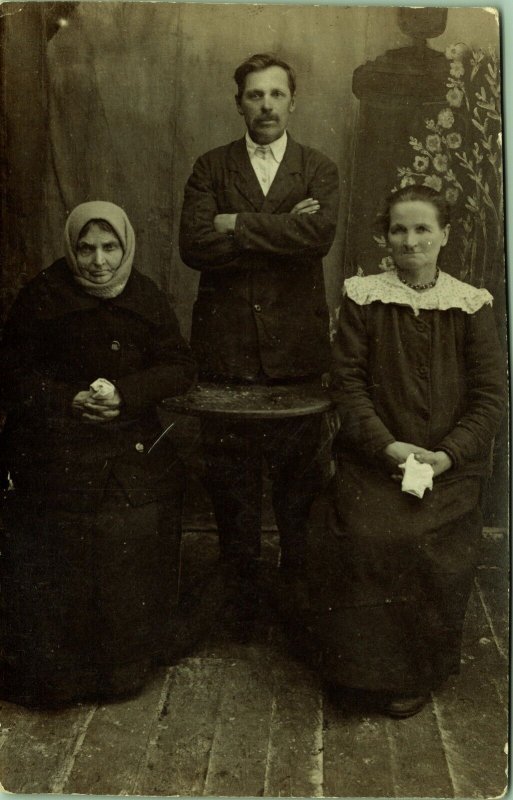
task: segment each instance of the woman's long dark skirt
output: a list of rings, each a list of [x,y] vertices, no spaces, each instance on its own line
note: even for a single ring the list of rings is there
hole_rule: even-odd
[[[11,492],[2,513],[4,528],[1,534],[2,661],[4,693],[15,701],[29,705],[60,705],[84,698],[109,698],[132,693],[140,687],[161,652],[165,651],[173,606],[177,598],[180,557],[180,528],[181,499],[179,494],[140,506],[132,507],[121,489],[111,478],[97,512],[81,513],[48,507],[45,501]]]
[[[401,492],[400,486],[382,472],[347,462],[341,465],[329,489],[314,505],[308,552],[308,591],[311,607],[302,613],[302,623],[312,645],[320,651],[324,678],[331,683],[373,691],[408,692],[426,692],[436,687],[459,669],[462,630],[473,578],[482,523],[479,505],[480,477],[466,477],[459,480],[435,481],[433,492],[427,491],[422,500]]]

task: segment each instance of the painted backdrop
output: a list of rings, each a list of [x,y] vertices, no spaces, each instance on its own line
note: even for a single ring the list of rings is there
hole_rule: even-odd
[[[184,185],[197,155],[241,135],[243,130],[234,102],[233,69],[250,54],[260,51],[274,51],[296,68],[298,77],[297,106],[290,129],[298,140],[322,150],[339,165],[342,190],[338,236],[326,263],[326,281],[329,304],[335,308],[342,278],[356,127],[359,104],[351,90],[353,70],[391,48],[410,44],[397,25],[397,9],[374,7],[325,7],[82,2],[47,46],[48,144],[44,205],[39,222],[44,232],[41,266],[61,254],[61,231],[67,212],[77,203],[102,196],[125,207],[138,234],[138,265],[170,293],[185,334],[188,330],[198,275],[183,265],[178,255],[177,234]],[[441,51],[457,40],[480,46],[497,43],[496,17],[482,9],[449,9],[446,32],[430,44]]]

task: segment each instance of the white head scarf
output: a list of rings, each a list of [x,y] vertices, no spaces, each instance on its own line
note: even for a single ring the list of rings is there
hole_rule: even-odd
[[[135,249],[135,234],[128,218],[123,209],[108,201],[92,201],[81,204],[74,208],[68,217],[64,232],[64,242],[66,259],[76,281],[84,290],[88,294],[102,298],[110,298],[115,297],[121,293],[125,287],[131,272]],[[123,256],[119,267],[108,282],[101,284],[97,284],[87,279],[80,270],[76,256],[76,251],[80,234],[84,227],[93,220],[101,220],[107,222],[116,234],[120,242],[123,252]]]

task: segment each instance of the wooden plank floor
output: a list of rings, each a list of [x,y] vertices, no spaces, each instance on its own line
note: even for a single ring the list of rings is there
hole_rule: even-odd
[[[505,789],[508,681],[508,564],[504,532],[489,530],[483,541],[483,553],[467,618],[460,677],[451,680],[418,716],[398,722],[325,692],[315,676],[286,650],[285,638],[271,608],[265,605],[247,642],[235,641],[230,621],[216,613],[215,597],[221,586],[216,570],[216,533],[189,531],[184,538],[184,589],[203,599],[200,618],[210,634],[187,658],[159,671],[138,698],[106,706],[82,705],[70,710],[44,713],[29,711],[8,703],[0,704],[0,778],[5,789],[17,793],[84,793],[124,795],[407,797],[499,797]],[[264,552],[270,574],[275,568],[277,550],[274,534],[267,535]]]

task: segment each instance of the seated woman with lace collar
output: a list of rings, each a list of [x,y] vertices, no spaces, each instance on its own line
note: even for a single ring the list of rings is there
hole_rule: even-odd
[[[440,194],[426,186],[408,186],[389,196],[382,221],[396,268],[382,274],[346,279],[334,351],[332,386],[340,417],[340,430],[334,442],[337,470],[327,494],[315,505],[308,557],[309,608],[303,611],[309,638],[322,656],[322,672],[329,683],[368,691],[385,712],[396,717],[409,716],[422,708],[431,692],[459,669],[461,633],[475,567],[482,524],[480,505],[482,482],[490,461],[490,449],[505,407],[504,359],[498,342],[490,292],[462,282],[439,270],[438,257],[449,237],[448,205]],[[401,490],[404,465],[409,456],[414,465],[430,465],[433,484],[421,498]]]

